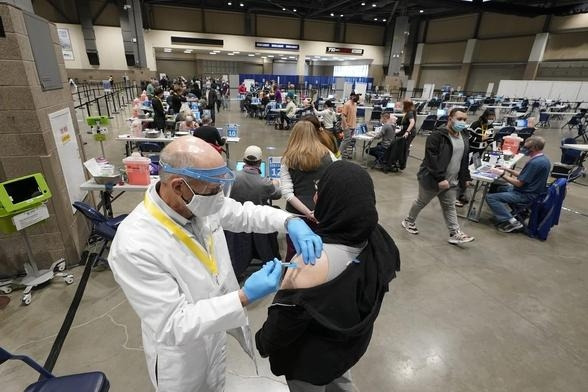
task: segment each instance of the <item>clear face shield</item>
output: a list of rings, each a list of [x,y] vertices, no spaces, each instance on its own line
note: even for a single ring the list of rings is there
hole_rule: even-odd
[[[165,163],[160,160],[160,166],[165,172],[184,176],[197,180],[205,185],[196,189],[192,188],[193,192],[198,191],[197,194],[204,196],[211,196],[217,194],[222,191],[224,196],[229,197],[235,178],[234,172],[225,165],[215,168],[206,169],[196,168],[174,168]]]

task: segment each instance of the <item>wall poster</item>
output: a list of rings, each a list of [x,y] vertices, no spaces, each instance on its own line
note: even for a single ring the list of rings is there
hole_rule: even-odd
[[[60,43],[64,60],[74,60],[73,49],[69,32],[68,28],[58,28],[57,30]]]

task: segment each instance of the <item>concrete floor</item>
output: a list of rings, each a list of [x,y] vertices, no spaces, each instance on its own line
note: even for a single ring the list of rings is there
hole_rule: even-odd
[[[463,247],[449,246],[439,204],[435,200],[422,212],[418,222],[421,234],[416,237],[405,232],[400,224],[416,194],[417,184],[415,176],[419,162],[411,157],[404,173],[392,175],[370,170],[375,183],[380,221],[396,241],[402,256],[402,270],[385,298],[369,350],[352,371],[356,386],[362,392],[393,391],[517,391],[586,391],[588,383],[588,272],[586,236],[588,217],[563,210],[559,226],[553,229],[548,240],[543,242],[518,234],[500,234],[490,224],[486,210],[481,224],[461,220],[463,230],[476,237],[476,241]],[[150,391],[140,336],[140,324],[109,271],[92,273],[81,305],[54,371],[57,375],[96,370],[105,371],[111,383],[111,391]],[[12,302],[0,314],[0,345],[12,352],[26,354],[44,362],[75,291],[76,284],[67,287],[57,282],[33,293],[33,303],[27,307],[20,306],[20,292],[11,293]],[[256,375],[252,364],[231,338],[226,391],[286,391],[285,380],[271,375],[267,360],[259,358],[260,376]],[[233,102],[233,110],[217,115],[217,125],[240,122],[241,143],[231,146],[232,159],[238,158],[248,144],[259,144],[268,154],[279,155],[287,141],[288,131],[276,131],[259,120],[247,119],[237,111]],[[0,366],[0,389],[7,392],[20,391],[37,377],[26,365],[9,363]],[[564,206],[573,210],[588,213],[588,189],[571,183]],[[563,132],[555,128],[537,130],[548,142],[546,150],[552,161],[559,160],[559,141]],[[250,308],[250,321],[254,332],[262,325],[270,298],[266,298]],[[141,199],[142,194],[126,194],[114,203],[115,213],[129,212]],[[105,143],[108,158],[119,165],[125,151],[121,143],[111,140]],[[127,133],[126,112],[116,116],[110,128],[113,133]],[[425,137],[416,137],[411,155],[422,158]],[[85,134],[87,156],[95,156],[100,148]],[[79,267],[72,270],[78,280],[82,271]]]

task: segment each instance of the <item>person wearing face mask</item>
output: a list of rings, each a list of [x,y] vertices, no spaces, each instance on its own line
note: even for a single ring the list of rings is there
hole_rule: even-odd
[[[123,221],[111,246],[108,259],[115,279],[122,289],[131,305],[141,320],[143,343],[149,377],[157,391],[175,392],[224,391],[227,332],[236,338],[253,360],[253,341],[248,322],[245,306],[277,290],[280,283],[282,268],[280,261],[276,259],[268,262],[258,271],[248,278],[240,290],[231,263],[223,229],[238,232],[288,232],[304,261],[312,264],[322,251],[322,242],[301,219],[268,206],[257,206],[250,202],[242,203],[224,196],[224,192],[228,193],[235,177],[220,155],[202,139],[186,136],[173,140],[160,154],[160,181],[148,188],[143,201]]]
[[[419,183],[419,193],[410,210],[408,216],[402,221],[402,225],[410,234],[419,234],[416,224],[416,219],[421,210],[435,197],[439,199],[447,227],[449,231],[449,244],[460,244],[474,241],[473,237],[461,231],[457,217],[455,203],[458,184],[470,184],[468,135],[464,132],[467,128],[467,115],[458,108],[453,108],[449,115],[447,126],[434,130],[426,140],[425,155],[417,176]]]
[[[531,136],[525,141],[524,146],[521,152],[530,158],[521,171],[507,168],[496,168],[491,170],[499,175],[501,179],[505,181],[506,185],[499,186],[493,193],[489,193],[486,197],[487,204],[494,214],[498,230],[505,233],[514,232],[523,229],[523,224],[513,217],[507,205],[525,205],[530,203],[546,192],[546,186],[551,168],[550,160],[543,153],[545,141],[542,137],[536,136]]]
[[[353,134],[357,125],[357,104],[359,100],[359,96],[355,93],[351,93],[349,99],[343,106],[341,113],[341,125],[343,132],[343,139],[339,147],[340,154],[344,158],[350,159],[351,157],[346,155],[345,151],[348,145],[351,143]]]
[[[218,97],[216,91],[216,90],[211,87],[211,82],[207,81],[205,86],[205,91],[202,98],[206,99],[206,109],[210,110],[210,115],[212,119],[212,122],[214,125],[215,121],[215,114],[216,104]]]
[[[495,115],[493,109],[486,109],[479,118],[478,120],[473,122],[468,129],[469,133],[469,140],[470,152],[474,154],[477,153],[481,156],[486,149],[493,138],[492,124],[495,119]],[[466,195],[466,186],[460,186],[456,203],[456,207],[462,207],[469,203],[469,201]]]

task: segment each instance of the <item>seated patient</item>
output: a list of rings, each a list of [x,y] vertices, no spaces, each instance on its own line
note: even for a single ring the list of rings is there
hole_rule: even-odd
[[[276,375],[285,375],[290,391],[354,391],[350,370],[366,351],[372,335],[374,323],[390,281],[395,277],[400,265],[399,252],[393,240],[379,224],[373,182],[364,169],[350,162],[338,161],[329,166],[317,184],[315,217],[318,221],[317,233],[324,242],[323,253],[314,265],[305,265],[298,255],[291,260],[297,263],[297,269],[288,269],[281,287],[268,310],[268,318],[256,335],[256,345],[262,357],[269,357],[272,372]]]

